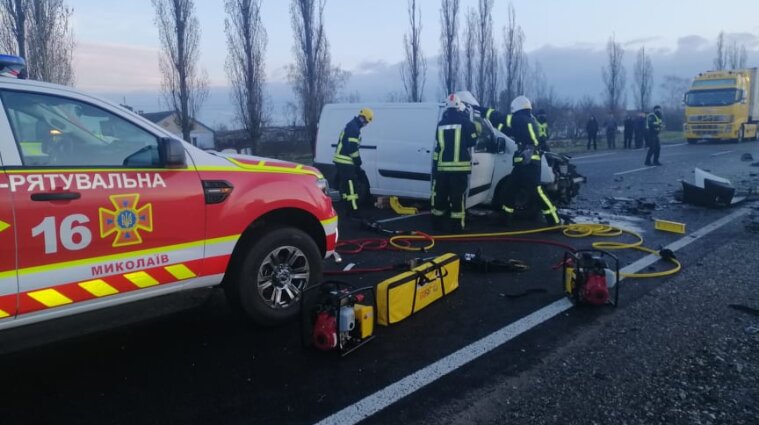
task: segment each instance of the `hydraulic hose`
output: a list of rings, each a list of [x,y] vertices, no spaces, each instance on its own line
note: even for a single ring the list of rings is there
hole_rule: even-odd
[[[611,250],[633,249],[659,256],[672,263],[675,267],[663,271],[644,273],[622,273],[621,276],[627,278],[650,278],[667,276],[679,272],[682,267],[681,263],[672,255],[663,256],[661,252],[642,246],[643,240],[641,235],[632,231],[613,226],[593,223],[578,223],[523,230],[503,232],[463,234],[431,235],[421,232],[415,231],[408,234],[396,235],[389,238],[364,239],[356,241],[341,241],[338,245],[339,253],[352,254],[367,250],[393,249],[410,252],[421,252],[428,251],[434,247],[437,242],[456,242],[495,241],[517,243],[528,243],[550,245],[559,247],[574,252],[575,248],[569,245],[554,241],[537,239],[515,238],[519,236],[558,231],[568,238],[603,237],[618,237],[628,234],[635,238],[635,242],[596,241],[591,246],[596,249]],[[357,248],[347,251],[343,246],[352,246]],[[418,244],[423,241],[423,246]]]

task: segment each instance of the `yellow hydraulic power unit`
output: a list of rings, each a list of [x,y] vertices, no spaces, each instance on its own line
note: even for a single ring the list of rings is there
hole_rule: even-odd
[[[448,253],[424,262],[411,270],[392,277],[380,283],[376,288],[377,311],[377,323],[385,326],[399,322],[403,320],[458,288],[459,280],[460,259],[455,253]]]
[[[399,200],[397,196],[391,196],[389,199],[390,205],[396,214],[403,215],[414,215],[418,213],[418,209],[414,207],[405,207],[401,205]]]

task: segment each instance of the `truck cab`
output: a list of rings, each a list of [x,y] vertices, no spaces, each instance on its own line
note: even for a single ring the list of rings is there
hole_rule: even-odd
[[[735,70],[710,71],[699,74],[693,81],[691,87],[684,97],[685,113],[684,136],[689,143],[695,143],[699,140],[732,140],[740,142],[745,140],[756,139],[759,122],[759,84],[757,84],[757,68]]]
[[[311,167],[259,157],[217,154],[200,150],[128,110],[69,87],[0,76],[0,330],[193,288],[221,285],[231,303],[250,320],[270,326],[295,317],[302,290],[321,279],[322,260],[333,253],[337,237],[337,219],[321,172]]]

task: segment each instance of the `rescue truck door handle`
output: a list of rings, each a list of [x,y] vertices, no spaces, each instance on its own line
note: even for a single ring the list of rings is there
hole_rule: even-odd
[[[35,193],[31,195],[31,201],[50,201],[73,200],[80,199],[82,195],[78,192],[47,192],[43,193]]]

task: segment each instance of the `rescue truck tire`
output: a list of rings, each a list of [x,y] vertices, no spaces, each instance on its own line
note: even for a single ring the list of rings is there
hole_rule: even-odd
[[[257,241],[250,245],[239,264],[233,272],[233,278],[224,287],[227,298],[246,318],[259,325],[266,326],[279,325],[296,317],[299,311],[300,294],[305,288],[316,283],[322,277],[322,260],[319,249],[311,237],[306,233],[294,227],[285,226],[273,228],[261,236]]]

